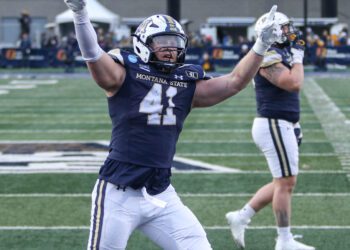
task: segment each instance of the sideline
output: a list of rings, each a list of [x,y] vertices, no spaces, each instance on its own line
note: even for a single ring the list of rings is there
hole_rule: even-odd
[[[304,93],[308,100],[310,105],[321,124],[326,135],[333,147],[335,152],[337,155],[343,168],[343,170],[347,171],[347,176],[350,181],[350,127],[348,121],[346,117],[339,108],[330,98],[313,78],[307,78],[303,87]]]

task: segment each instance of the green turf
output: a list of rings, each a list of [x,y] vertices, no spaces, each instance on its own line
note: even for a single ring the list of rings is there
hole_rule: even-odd
[[[64,250],[68,249],[73,250],[81,250],[86,249],[86,243],[88,239],[88,230],[68,230],[64,231],[52,230],[47,231],[39,230],[26,232],[18,231],[5,231],[0,234],[0,242],[8,248],[0,248],[0,249],[23,250]],[[350,242],[348,235],[350,230],[309,230],[299,229],[292,232],[303,236],[302,241],[309,244],[313,244],[319,250],[348,249]],[[266,230],[252,230],[248,229],[246,234],[247,250],[262,250],[273,249],[274,246],[275,230],[270,229]],[[207,230],[207,234],[214,250],[236,250],[230,234],[229,230]],[[129,240],[127,250],[161,250],[157,247],[144,236],[140,233],[136,232]]]
[[[2,174],[0,177],[0,192],[4,194],[9,193],[91,193],[98,174],[28,174],[22,175],[18,174],[14,175]],[[267,172],[264,174],[259,173],[255,174],[213,174],[209,173],[189,174],[173,174],[172,181],[178,193],[253,193],[260,186],[271,181],[271,175]],[[294,192],[306,193],[311,192],[317,193],[350,192],[350,185],[346,175],[339,173],[327,174],[300,174],[298,178],[298,184]]]
[[[224,215],[227,211],[240,208],[258,188],[271,180],[265,159],[257,149],[251,137],[251,128],[255,113],[254,92],[250,84],[246,90],[222,103],[211,108],[193,110],[185,123],[177,148],[177,155],[244,171],[240,174],[182,173],[173,173],[172,182],[185,204],[190,207],[205,227],[226,226]],[[90,79],[62,79],[55,85],[41,85],[34,89],[20,90],[10,90],[9,94],[0,96],[0,140],[109,140],[111,124],[108,114],[106,98],[102,90]],[[59,225],[80,226],[89,224],[90,202],[90,195],[98,173],[92,174],[0,174],[0,226],[49,226]],[[302,92],[301,97],[301,121],[304,137],[300,152],[300,168],[303,172],[299,176],[295,193],[301,194],[316,193],[350,193],[350,184],[346,174],[339,161],[316,116]],[[306,243],[316,246],[318,250],[348,249],[350,245],[349,231],[350,220],[348,214],[350,210],[350,196],[313,195],[293,197],[292,225],[321,226],[348,226],[340,229],[293,229],[294,233],[303,235]],[[53,250],[60,249],[85,249],[89,230],[83,230],[0,230],[0,250],[17,249]],[[324,91],[349,119],[350,87],[347,79],[316,79]],[[275,229],[248,229],[246,236],[247,249],[256,250],[274,249]],[[233,243],[228,229],[205,228],[214,250],[237,249]],[[131,237],[127,250],[156,250],[160,249],[138,232]],[[257,214],[250,226],[274,226],[274,220],[270,206]],[[11,194],[30,194],[33,193],[73,194],[78,193],[87,195],[83,197],[7,197],[2,195]],[[0,80],[1,85],[9,84],[12,79]],[[212,194],[212,196],[194,197],[193,194]],[[227,197],[214,196],[227,193]]]

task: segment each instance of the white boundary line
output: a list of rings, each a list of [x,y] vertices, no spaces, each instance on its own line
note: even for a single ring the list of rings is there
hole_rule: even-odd
[[[84,133],[93,131],[95,133],[110,132],[110,129],[24,129],[20,130],[6,129],[2,129],[0,133],[4,134],[7,133],[15,134],[36,133]],[[229,129],[193,129],[189,128],[184,130],[189,134],[189,132],[196,133],[239,133],[250,132],[250,129],[233,129],[235,128]],[[313,132],[320,132],[324,130],[320,129],[314,129],[310,130],[308,129],[303,129],[303,131],[308,132],[308,131]]]
[[[24,198],[22,197],[31,198],[78,198],[91,197],[91,193],[70,193],[66,194],[50,193],[20,193],[16,194],[15,193],[11,194],[0,194],[0,198]],[[179,197],[249,197],[253,195],[253,193],[179,193]],[[350,193],[295,193],[292,197],[350,197]]]
[[[44,230],[89,230],[89,226],[0,226],[0,231],[18,231],[22,230],[24,231],[29,230],[27,231]],[[338,225],[331,225],[333,226],[323,225],[316,226],[308,225],[303,225],[297,226],[297,225],[292,227],[293,229],[297,229],[320,230],[350,230],[350,226],[346,225],[342,226]],[[250,230],[276,230],[276,226],[270,225],[266,225],[268,226],[248,226],[249,231]],[[214,225],[216,226],[204,226],[204,229],[209,230],[229,230],[229,226],[219,226]]]
[[[346,167],[350,166],[350,156],[349,158],[350,150],[350,128],[347,123],[347,119],[343,112],[339,108],[332,100],[323,90],[321,86],[313,79],[309,78],[307,83],[304,87],[304,91],[312,109],[313,109],[315,114],[319,119],[325,133],[333,147],[335,152],[337,155],[344,170],[347,170]],[[350,172],[348,172],[348,177],[350,180]]]

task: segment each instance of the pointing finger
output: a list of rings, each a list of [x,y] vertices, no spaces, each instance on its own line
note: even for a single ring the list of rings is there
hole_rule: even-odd
[[[275,13],[277,9],[277,5],[273,5],[268,15],[267,21],[268,20],[269,21],[273,21],[275,14]]]

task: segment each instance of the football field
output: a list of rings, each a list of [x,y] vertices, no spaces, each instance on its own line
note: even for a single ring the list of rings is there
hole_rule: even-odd
[[[111,129],[106,99],[102,90],[88,77],[68,79],[54,75],[46,78],[9,78],[0,80],[0,250],[69,250],[86,249],[90,215],[91,192],[97,177],[99,167],[107,154],[107,147]],[[183,201],[197,216],[204,227],[214,250],[236,250],[225,217],[226,212],[241,208],[261,185],[271,181],[266,161],[253,142],[250,131],[255,114],[254,89],[249,85],[244,91],[222,103],[210,108],[193,110],[186,121],[177,146],[172,182]],[[306,78],[301,97],[302,109],[301,124],[304,137],[300,150],[300,173],[293,198],[292,232],[303,242],[314,246],[319,250],[350,250],[350,84],[348,78],[331,75],[323,78],[311,77]],[[274,248],[276,233],[273,213],[270,205],[255,216],[246,233],[246,250],[268,250]],[[127,250],[154,250],[159,248],[137,231],[131,238]]]

